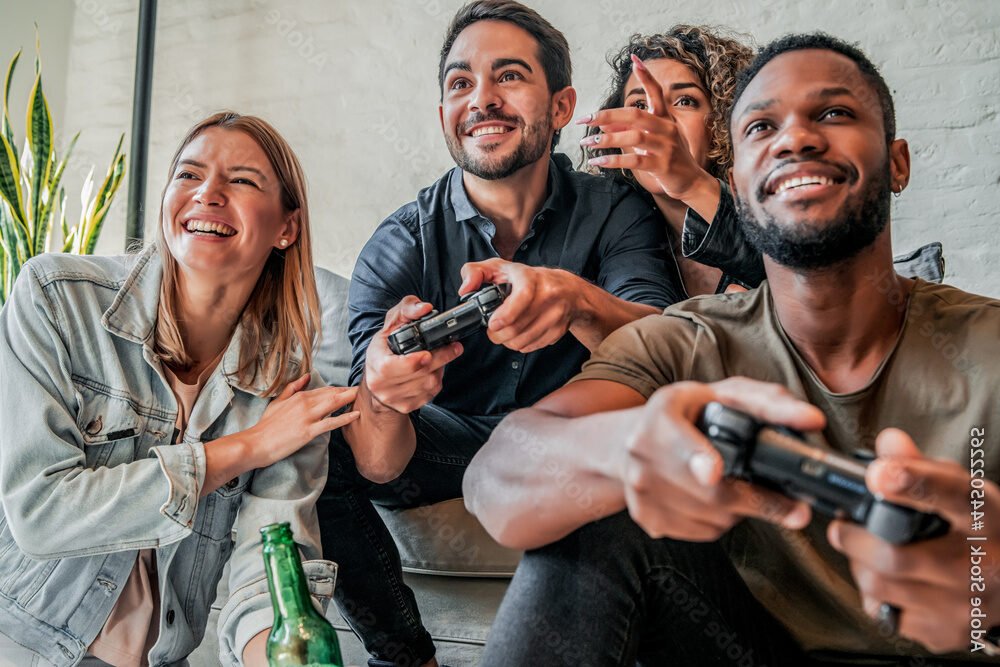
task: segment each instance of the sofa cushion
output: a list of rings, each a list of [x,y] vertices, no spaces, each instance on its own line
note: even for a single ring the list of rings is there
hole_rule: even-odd
[[[398,546],[404,571],[421,574],[432,574],[463,577],[512,577],[522,553],[503,547],[491,538],[479,522],[465,508],[463,499],[458,498],[412,509],[392,510],[376,506]]]
[[[334,386],[344,386],[348,381],[352,357],[352,349],[347,335],[348,327],[348,295],[350,280],[328,270],[317,267],[315,273],[321,311],[321,319],[322,327],[319,344],[314,351],[314,368],[328,384]]]
[[[932,242],[907,253],[894,256],[893,261],[896,272],[901,275],[908,278],[920,278],[928,282],[941,283],[944,278],[945,262],[943,256],[943,250],[941,242]]]

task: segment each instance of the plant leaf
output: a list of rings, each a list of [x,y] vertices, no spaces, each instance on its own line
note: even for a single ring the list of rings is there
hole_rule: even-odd
[[[26,142],[30,148],[33,164],[31,179],[31,197],[27,212],[33,239],[37,240],[40,235],[38,229],[44,191],[50,177],[53,160],[52,138],[53,134],[53,121],[43,92],[41,75],[39,71],[29,97]]]
[[[22,227],[25,234],[29,234],[22,203],[22,195],[20,173],[20,167],[12,146],[4,136],[0,135],[0,195],[8,204],[15,222]]]
[[[49,239],[56,202],[56,194],[60,191],[61,181],[65,168],[80,135],[79,131],[72,139],[64,155],[57,165],[50,180],[46,185],[46,192],[43,201],[43,205],[36,223],[36,228],[34,240],[35,244],[34,254],[39,254],[45,251],[49,243]]]
[[[15,68],[18,61],[21,55],[22,51],[19,49],[12,59],[7,69],[4,85],[3,107],[2,128],[2,132],[13,149],[15,156],[18,152],[14,139],[12,128],[9,121],[8,106],[9,93]]]
[[[124,138],[123,132],[116,148],[112,161],[105,179],[94,201],[93,212],[87,224],[81,232],[85,237],[81,240],[81,254],[92,254],[94,250],[105,218],[109,210],[114,197],[122,182],[125,170],[125,156],[121,151]]]
[[[14,239],[14,225],[8,205],[5,200],[0,199],[0,308],[8,297],[13,282],[12,263],[10,256],[13,252],[11,243]]]

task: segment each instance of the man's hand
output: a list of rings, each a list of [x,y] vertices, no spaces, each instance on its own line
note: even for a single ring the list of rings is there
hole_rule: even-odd
[[[395,355],[388,346],[388,335],[405,324],[418,320],[432,310],[431,304],[419,301],[416,296],[408,296],[387,312],[384,327],[370,342],[366,355],[364,377],[363,381],[372,397],[384,407],[403,414],[407,414],[425,405],[440,392],[444,366],[458,357],[464,349],[458,342],[430,351],[420,351],[405,355]]]
[[[714,384],[682,382],[666,386],[654,393],[644,407],[641,418],[626,442],[620,462],[619,473],[624,486],[627,508],[632,518],[653,538],[666,537],[689,541],[714,541],[745,517],[757,517],[790,529],[801,529],[811,520],[809,505],[742,481],[723,478],[723,459],[694,424],[707,402],[718,401],[748,413],[759,419],[805,431],[820,430],[826,419],[817,408],[795,398],[782,386],[742,378],[731,378]]]
[[[483,283],[510,284],[511,293],[489,320],[488,335],[491,341],[522,353],[527,353],[552,345],[564,336],[579,316],[578,307],[583,288],[591,286],[573,273],[564,270],[529,266],[496,258],[484,261],[467,263],[461,269],[463,281],[458,294],[463,295],[476,291]]]
[[[608,169],[623,169],[648,173],[660,189],[660,194],[685,203],[702,213],[693,201],[706,192],[713,192],[716,208],[721,191],[719,184],[694,158],[685,138],[665,103],[662,87],[637,57],[633,56],[634,70],[646,94],[647,111],[632,107],[602,110],[579,122],[600,127],[601,134],[587,136],[581,141],[581,145],[620,149],[622,154],[608,154],[588,160],[589,164]],[[712,206],[706,219],[710,221],[715,209]]]
[[[952,525],[946,536],[902,546],[889,544],[859,526],[842,521],[832,522],[827,533],[831,544],[849,558],[853,575],[860,589],[865,610],[874,617],[882,603],[888,603],[900,609],[899,633],[918,642],[934,652],[967,651],[970,645],[970,599],[981,597],[981,609],[988,615],[983,624],[988,627],[1000,621],[1000,561],[996,554],[1000,539],[1000,489],[993,481],[984,481],[980,491],[973,492],[969,469],[954,462],[926,458],[906,433],[897,429],[885,429],[877,438],[876,447],[879,458],[869,466],[865,480],[871,492],[893,503],[940,515]],[[982,571],[982,590],[970,588],[973,564]],[[970,513],[976,506],[984,521],[980,530],[973,531]],[[981,542],[967,540],[969,536],[984,538]],[[976,545],[982,545],[982,554],[977,554]],[[972,500],[982,501],[973,507]]]

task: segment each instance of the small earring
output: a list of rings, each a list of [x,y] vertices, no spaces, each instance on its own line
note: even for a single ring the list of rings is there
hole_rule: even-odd
[[[903,188],[901,185],[896,185],[893,189],[893,193],[894,197],[899,198],[901,195]]]
[[[289,242],[285,239],[281,239],[279,243],[279,245],[283,248],[287,247],[288,243]]]

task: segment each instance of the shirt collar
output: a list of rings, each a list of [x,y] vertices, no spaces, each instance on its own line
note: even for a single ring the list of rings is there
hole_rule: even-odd
[[[138,255],[135,263],[110,306],[102,317],[102,325],[110,333],[144,346],[151,353],[147,356],[151,359],[160,295],[160,287],[163,276],[162,260],[155,244],[151,244]],[[243,325],[239,323],[218,367],[232,387],[256,395],[262,395],[274,379],[258,372],[247,383],[239,380],[239,368]],[[297,357],[290,362],[301,366],[301,357]]]
[[[572,168],[572,161],[563,153],[554,153],[550,156],[549,165],[549,172],[547,184],[548,194],[540,212],[564,210],[565,198],[570,189],[565,181]],[[452,170],[449,181],[450,201],[456,218],[459,222],[478,219],[486,220],[471,202],[464,187],[463,172],[461,168],[456,167]]]

